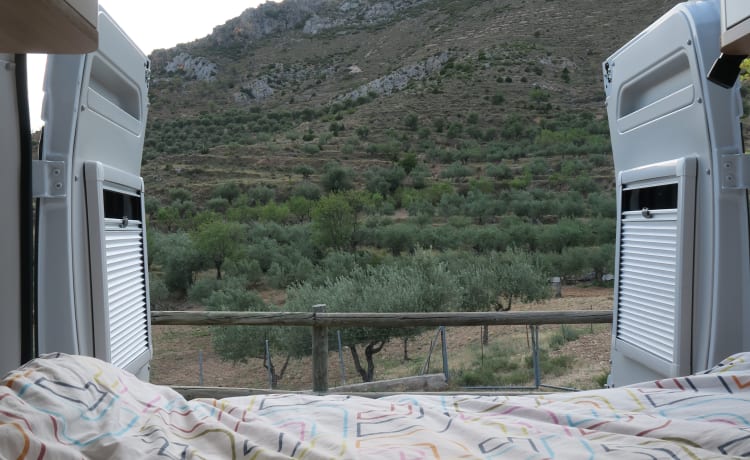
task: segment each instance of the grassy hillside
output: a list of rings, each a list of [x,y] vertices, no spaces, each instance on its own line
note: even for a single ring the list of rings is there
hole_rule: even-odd
[[[261,181],[283,188],[300,179],[294,170],[303,163],[314,169],[313,181],[325,163],[334,159],[357,171],[389,163],[407,153],[414,153],[429,166],[434,178],[439,179],[446,156],[440,151],[496,150],[513,146],[521,159],[548,147],[534,144],[542,129],[576,129],[570,118],[603,119],[603,95],[600,72],[601,61],[675,2],[625,1],[614,5],[593,1],[523,1],[433,0],[401,11],[382,22],[370,25],[342,26],[311,35],[298,28],[263,38],[217,42],[210,37],[175,49],[155,52],[145,171],[151,194],[163,198],[163,191],[182,184],[203,197],[216,183],[233,179],[246,186]],[[409,79],[405,87],[390,94],[367,90],[357,99],[344,98],[358,87],[436,56],[447,56],[446,62],[432,72]],[[199,81],[181,71],[166,72],[165,65],[181,51],[217,64],[214,81]],[[254,98],[247,86],[260,79],[274,94]],[[471,153],[455,155],[466,164],[498,159],[481,154],[476,160]],[[547,143],[583,142],[572,132],[570,138],[548,139]],[[594,150],[607,150],[606,140],[599,139]],[[603,120],[594,132],[607,137]],[[174,167],[176,173],[163,174],[165,164]],[[273,16],[275,4],[268,4],[266,14]],[[610,171],[604,168],[595,175],[606,177]],[[416,117],[416,124],[406,125],[408,117]]]
[[[594,280],[613,269],[615,226],[614,180],[599,63],[675,3],[633,0],[613,4],[587,0],[444,0],[380,2],[306,0],[264,5],[226,23],[205,39],[154,53],[150,114],[143,168],[148,200],[152,300],[156,309],[186,300],[213,310],[308,310],[313,303],[326,303],[330,311],[465,310],[509,309],[520,300],[533,301],[548,297],[547,276]],[[231,331],[223,329],[212,332],[213,345],[223,358],[238,361],[262,357],[264,339],[292,357],[306,354],[310,342],[296,333],[280,330]],[[410,338],[421,331],[363,330],[345,332],[344,344],[371,357],[389,338]]]

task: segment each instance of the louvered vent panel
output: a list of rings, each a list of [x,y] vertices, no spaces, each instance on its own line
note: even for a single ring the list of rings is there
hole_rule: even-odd
[[[651,218],[645,218],[640,211],[623,212],[622,219],[620,257],[620,271],[617,337],[622,340],[657,356],[669,362],[674,362],[675,326],[676,311],[675,298],[677,282],[677,240],[678,230],[676,209],[654,211]]]
[[[141,224],[137,221],[131,221],[126,228],[120,228],[121,220],[105,219],[106,264],[111,363],[119,367],[125,367],[140,355],[148,350],[149,346],[143,242]]]

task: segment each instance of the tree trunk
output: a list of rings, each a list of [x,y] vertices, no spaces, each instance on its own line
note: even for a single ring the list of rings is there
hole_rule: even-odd
[[[501,300],[498,300],[496,304],[495,305],[495,310],[499,312],[500,311],[508,311],[511,309],[512,295],[511,295],[509,296],[508,297],[508,301],[507,306],[504,306]]]
[[[222,263],[217,261],[215,261],[215,266],[217,273],[217,280],[221,280],[222,278],[221,273],[221,269]]]
[[[289,363],[291,355],[287,354],[285,361],[279,373],[278,374],[274,373],[273,377],[274,381],[275,384],[282,380]]]
[[[406,362],[410,360],[409,356],[408,355],[408,337],[404,337],[403,340],[403,362]]]
[[[373,356],[382,350],[382,349],[386,341],[382,341],[375,342],[370,342],[365,349],[365,353],[366,361],[368,366],[367,371],[367,380],[364,382],[370,382],[374,380],[375,366]]]
[[[365,356],[367,365],[367,369],[363,368],[355,345],[351,345],[350,348],[351,354],[355,365],[355,369],[365,383],[373,381],[375,370],[375,366],[373,356],[382,350],[382,349],[386,341],[382,341],[370,342],[365,348]]]
[[[273,364],[270,354],[264,361],[264,367],[271,375],[271,389],[277,388],[278,382],[275,370],[275,366]]]
[[[356,345],[351,345],[350,348],[351,353],[355,367],[356,372],[359,374],[363,381],[363,382],[367,382],[367,372],[363,368],[360,361],[357,350]]]
[[[282,380],[289,363],[291,355],[287,354],[285,361],[280,371],[277,374],[275,365],[274,365],[270,356],[265,360],[263,365],[265,369],[271,373],[271,388],[274,389],[278,387],[278,383]]]

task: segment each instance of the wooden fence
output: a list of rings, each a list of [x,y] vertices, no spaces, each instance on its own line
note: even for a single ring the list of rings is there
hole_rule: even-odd
[[[525,325],[531,327],[535,344],[534,349],[535,383],[539,388],[538,355],[538,326],[548,324],[595,324],[612,322],[612,311],[605,310],[595,311],[543,311],[487,312],[404,313],[325,313],[325,305],[314,305],[311,312],[216,312],[152,311],[151,316],[151,325],[181,325],[204,326],[211,325],[234,326],[289,326],[312,327],[312,345],[313,391],[317,393],[328,393],[328,328],[361,327],[386,328],[403,327],[429,327],[442,326],[447,327],[493,325]]]

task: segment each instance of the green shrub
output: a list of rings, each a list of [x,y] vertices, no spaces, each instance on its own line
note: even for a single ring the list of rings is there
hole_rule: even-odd
[[[512,189],[519,190],[526,189],[531,183],[532,177],[528,172],[517,176],[510,180],[509,184]]]
[[[433,122],[433,127],[437,133],[442,133],[445,125],[445,121],[442,119],[434,119]]]
[[[221,286],[222,282],[213,278],[209,278],[205,279],[198,279],[188,290],[188,299],[193,302],[200,304],[204,304],[214,291],[218,290]]]
[[[360,139],[365,140],[368,138],[370,132],[368,127],[366,126],[361,126],[357,128],[356,128],[355,132]]]
[[[357,213],[343,193],[332,193],[321,199],[316,205],[312,212],[313,235],[313,239],[316,243],[325,248],[344,249],[350,248],[354,241],[354,234],[356,227],[356,223]]]
[[[276,195],[275,189],[268,187],[264,185],[257,185],[247,190],[247,202],[252,206],[257,206],[264,205],[275,199]]]
[[[399,165],[408,176],[418,164],[418,160],[417,156],[413,153],[409,152],[404,155],[399,161]]]
[[[400,186],[402,181],[406,177],[406,173],[402,167],[398,165],[394,165],[389,168],[385,168],[377,167],[369,169],[365,174],[366,189],[372,193],[378,193],[383,196],[387,196],[393,193]]]
[[[279,289],[283,289],[293,284],[306,281],[314,271],[314,267],[311,261],[304,257],[295,257],[291,258],[285,258],[280,261],[273,262],[266,275],[270,286]]]
[[[286,205],[292,215],[295,216],[298,222],[302,222],[310,219],[312,210],[314,206],[314,201],[308,199],[301,196],[293,196],[287,201]]]
[[[285,204],[279,204],[274,202],[270,202],[258,208],[258,212],[257,216],[259,220],[280,223],[288,222],[291,214],[289,207]]]
[[[211,328],[212,342],[215,351],[220,355],[222,359],[237,362],[247,362],[247,358],[263,358],[265,351],[265,340],[274,338],[278,333],[277,328],[269,327],[228,327],[219,326]],[[207,306],[210,311],[268,311],[269,308],[257,293],[246,290],[244,286],[226,282],[222,289],[214,292],[206,301]]]
[[[484,131],[480,128],[476,126],[470,126],[466,131],[468,135],[472,138],[477,140],[481,140],[484,139]]]
[[[211,199],[206,202],[206,207],[210,210],[217,213],[225,213],[230,206],[229,201],[225,198],[220,197],[216,197]]]
[[[224,270],[228,277],[243,279],[249,285],[254,285],[260,282],[263,276],[263,272],[258,261],[251,259],[245,254],[239,255],[227,259],[224,266]]]
[[[422,163],[418,163],[415,167],[410,173],[412,184],[413,189],[423,189],[427,186],[428,180],[431,176],[431,173],[428,167]]]
[[[407,224],[395,224],[390,226],[382,228],[380,231],[381,235],[381,247],[389,250],[392,255],[396,256],[404,252],[412,251],[414,249],[415,239],[415,233],[413,227]]]
[[[412,131],[417,131],[419,125],[418,118],[416,114],[410,113],[405,116],[404,120],[404,124],[406,128]]]
[[[317,269],[314,273],[314,277],[311,278],[314,284],[321,284],[327,281],[331,281],[348,275],[357,267],[359,266],[356,255],[352,253],[343,251],[330,251],[319,261]]]
[[[610,373],[609,371],[604,371],[604,372],[596,376],[594,379],[595,384],[597,385],[596,388],[605,388],[608,382]]]
[[[521,363],[516,359],[508,355],[506,350],[493,349],[485,354],[484,362],[474,362],[472,368],[464,370],[458,373],[457,377],[457,381],[460,386],[480,387],[485,386],[521,385],[530,381],[533,377],[533,372],[525,368],[521,368]]]
[[[155,198],[149,195],[145,199],[145,211],[147,215],[152,216],[157,213],[161,206],[161,203]]]
[[[291,196],[296,197],[302,197],[309,200],[313,201],[317,201],[321,196],[321,192],[320,188],[316,185],[309,182],[301,182],[294,186],[291,192]]]
[[[223,198],[230,204],[239,196],[240,192],[239,185],[235,182],[226,182],[218,185],[213,189],[212,196],[215,198]]]
[[[461,123],[455,122],[456,123],[451,123],[449,127],[448,128],[446,135],[449,139],[454,139],[460,137],[463,131],[463,126]]]
[[[571,367],[574,361],[574,357],[566,355],[559,355],[551,358],[547,349],[539,349],[539,359],[540,373],[542,377],[555,377],[565,374]],[[528,356],[525,358],[526,364],[529,368],[533,368],[533,356]]]
[[[546,90],[539,88],[533,88],[529,93],[529,97],[530,101],[536,104],[540,104],[549,101],[550,97],[550,93]]]
[[[315,143],[307,143],[302,145],[302,149],[303,153],[310,155],[313,155],[318,153],[322,150],[321,149],[320,145]]]
[[[294,168],[294,173],[299,174],[303,176],[303,178],[308,179],[311,175],[315,173],[315,169],[308,165],[301,164],[303,165],[299,165]]]
[[[194,280],[194,275],[204,267],[204,260],[196,249],[191,238],[187,233],[177,232],[162,235],[148,242],[160,246],[158,251],[161,255],[158,262],[161,266],[164,277],[164,283],[169,292],[184,296]]]
[[[192,193],[184,188],[176,188],[169,191],[169,198],[171,203],[178,202],[183,202],[192,200]]]
[[[540,158],[536,158],[528,164],[526,168],[529,173],[536,176],[543,175],[547,174],[548,170],[548,165],[545,160]]]
[[[530,353],[522,358],[518,357],[516,350],[494,346],[489,351],[485,351],[483,360],[477,357],[470,368],[457,373],[457,383],[462,386],[514,386],[532,384],[534,379],[533,357]],[[550,357],[547,349],[539,349],[539,356],[540,378],[563,375],[572,365],[573,357],[563,355],[554,357]]]
[[[506,165],[501,163],[502,164],[495,164],[489,165],[486,169],[486,173],[487,175],[496,179],[508,179],[512,176],[512,172],[511,168]]]
[[[553,350],[560,350],[563,346],[569,342],[577,340],[581,336],[582,332],[575,328],[574,328],[564,324],[560,326],[560,331],[551,336],[549,340],[549,347]]]
[[[429,127],[420,127],[418,131],[418,135],[419,139],[425,140],[429,139],[432,133]]]
[[[326,192],[340,192],[352,189],[353,185],[352,178],[353,174],[351,170],[335,163],[329,163],[326,167],[321,179],[321,184]]]
[[[334,122],[329,125],[329,130],[333,135],[334,136],[338,136],[341,131],[345,130],[345,127],[343,123],[336,123]]]
[[[162,279],[152,276],[151,276],[149,280],[149,296],[151,304],[152,309],[159,310],[159,306],[162,302],[166,301],[169,297],[169,291],[165,283]]]
[[[471,167],[460,162],[455,162],[445,168],[440,172],[440,176],[444,178],[462,178],[472,176],[475,174],[475,169]]]

